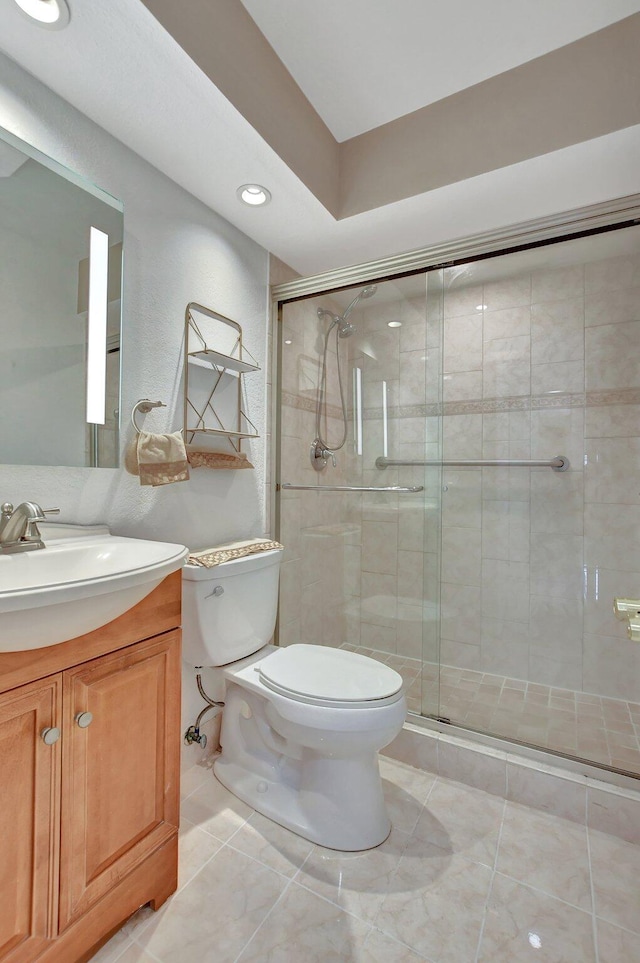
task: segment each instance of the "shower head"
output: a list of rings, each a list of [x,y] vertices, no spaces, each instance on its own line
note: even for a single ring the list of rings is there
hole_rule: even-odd
[[[338,329],[338,336],[341,338],[347,338],[351,336],[356,330],[356,326],[352,323],[346,320],[342,317],[337,319]]]

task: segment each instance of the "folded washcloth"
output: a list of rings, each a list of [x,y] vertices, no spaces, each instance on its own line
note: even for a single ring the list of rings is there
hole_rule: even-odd
[[[250,469],[254,467],[248,460],[246,454],[239,452],[235,453],[214,451],[207,449],[203,449],[187,444],[186,449],[189,463],[193,468],[200,467],[205,467],[215,469]]]
[[[239,541],[206,549],[199,552],[190,553],[186,563],[210,568],[227,561],[257,553],[277,549],[282,551],[283,547],[279,542],[264,539],[252,539]]]
[[[137,441],[137,452],[138,472],[141,485],[158,486],[188,480],[189,476],[189,469],[184,442],[180,431],[168,434],[148,433],[140,430]]]

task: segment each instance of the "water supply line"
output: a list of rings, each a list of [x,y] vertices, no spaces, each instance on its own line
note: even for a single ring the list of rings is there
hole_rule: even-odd
[[[206,747],[207,741],[206,735],[200,733],[200,727],[202,720],[207,713],[212,709],[219,711],[224,707],[225,703],[221,701],[215,701],[208,696],[203,687],[201,674],[197,672],[196,677],[197,688],[200,694],[207,704],[200,712],[197,717],[195,724],[188,727],[184,736],[184,741],[185,745],[190,745],[194,743],[199,744],[203,750]]]

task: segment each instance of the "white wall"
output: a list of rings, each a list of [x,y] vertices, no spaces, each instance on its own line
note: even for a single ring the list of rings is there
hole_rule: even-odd
[[[249,414],[261,433],[266,432],[266,362],[268,299],[268,253],[6,58],[0,54],[0,125],[122,200],[125,207],[123,333],[122,444],[131,437],[129,418],[132,405],[141,397],[163,400],[169,407],[146,417],[148,430],[176,430],[182,423],[182,348],[185,305],[191,300],[207,305],[243,323],[246,345],[262,365],[262,371],[246,381]],[[60,520],[82,523],[107,522],[115,533],[184,543],[193,548],[265,532],[265,442],[258,440],[245,448],[256,471],[224,472],[197,469],[189,482],[154,489],[140,487],[138,479],[121,470],[0,466],[0,500],[17,503],[26,499],[61,508]],[[175,143],[175,149],[187,164],[190,152],[199,150],[198,144]],[[185,699],[185,714],[200,700]]]
[[[128,417],[135,400],[147,396],[167,402],[168,410],[146,416],[148,429],[174,430],[182,424],[182,347],[185,303],[198,300],[243,323],[246,343],[263,365],[266,353],[267,285],[268,257],[265,251],[4,57],[0,55],[0,125],[90,179],[125,202],[125,250],[123,324],[123,378],[122,411],[123,443],[130,436]],[[137,479],[120,470],[22,467],[0,469],[0,498],[17,502],[26,498],[61,506],[61,519],[84,523],[104,521],[117,533],[179,541],[194,546],[264,531],[264,445],[257,443],[246,449],[256,465],[256,472],[226,473],[198,469],[188,483],[154,489],[140,487]],[[265,417],[265,377],[260,373],[247,383],[251,419],[263,429]],[[197,150],[199,145],[175,144],[187,161],[190,149]]]

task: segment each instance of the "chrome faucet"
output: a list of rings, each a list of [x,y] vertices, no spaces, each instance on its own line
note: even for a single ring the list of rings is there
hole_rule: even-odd
[[[5,503],[1,506],[0,525],[0,552],[5,553],[21,552],[45,548],[37,523],[44,521],[47,514],[59,514],[60,508],[44,510],[35,502],[22,502],[14,511],[12,503]]]

